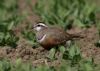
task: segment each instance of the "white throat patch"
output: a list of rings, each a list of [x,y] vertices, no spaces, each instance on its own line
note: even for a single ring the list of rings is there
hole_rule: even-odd
[[[43,28],[41,27],[36,27],[35,30],[37,31],[39,31]]]

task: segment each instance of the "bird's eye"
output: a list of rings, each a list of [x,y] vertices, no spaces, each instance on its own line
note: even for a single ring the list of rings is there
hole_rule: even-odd
[[[40,26],[42,25],[38,25],[36,26]]]

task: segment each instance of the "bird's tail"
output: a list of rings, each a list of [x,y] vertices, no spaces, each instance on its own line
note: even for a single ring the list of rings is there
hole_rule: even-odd
[[[68,37],[69,35],[69,40],[74,39],[80,39],[86,37],[80,33],[82,32],[74,34],[67,33]]]

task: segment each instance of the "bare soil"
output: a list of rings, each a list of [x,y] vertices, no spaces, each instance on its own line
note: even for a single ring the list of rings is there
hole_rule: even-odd
[[[23,38],[22,37],[18,43],[18,46],[16,48],[12,48],[7,46],[0,48],[0,59],[6,58],[12,61],[13,62],[15,62],[15,60],[20,58],[21,59],[26,62],[29,61],[31,61],[33,64],[35,66],[43,64],[54,65],[54,66],[59,64],[60,62],[59,57],[59,53],[60,52],[56,53],[56,57],[57,59],[52,62],[53,61],[49,61],[49,59],[47,57],[49,53],[49,51],[44,49],[45,48],[40,47],[36,48],[32,48],[32,44],[31,46],[28,42],[27,44],[27,40]],[[95,26],[91,26],[93,27],[84,30],[81,34],[85,36],[84,38],[77,40],[75,40],[79,45],[80,48],[82,53],[82,56],[85,58],[93,57],[95,63],[98,63],[96,64],[100,63],[100,48],[95,46],[95,43],[98,41],[99,37],[98,32]],[[75,31],[75,29],[72,29],[68,31],[71,32],[71,33]]]

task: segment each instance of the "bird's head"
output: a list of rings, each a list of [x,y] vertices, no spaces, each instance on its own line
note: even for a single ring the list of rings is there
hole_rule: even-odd
[[[35,31],[39,31],[48,27],[48,26],[43,23],[38,23],[34,25],[33,28]]]

